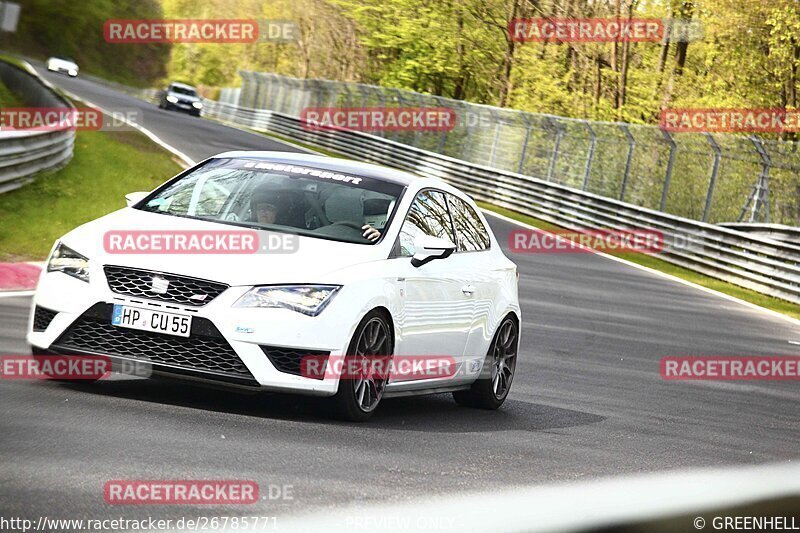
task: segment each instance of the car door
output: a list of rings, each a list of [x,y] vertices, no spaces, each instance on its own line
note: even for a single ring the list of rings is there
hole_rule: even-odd
[[[472,292],[473,314],[465,344],[465,356],[484,357],[492,335],[494,326],[493,321],[497,320],[493,308],[499,297],[499,291],[507,272],[498,269],[493,255],[490,250],[491,242],[488,232],[474,208],[464,200],[448,192],[447,196],[448,204],[455,229],[457,249],[453,256],[458,268],[467,271],[467,286]]]
[[[419,235],[429,235],[454,241],[455,236],[444,193],[433,189],[427,189],[419,192],[404,220],[398,239],[396,258],[389,260],[394,263],[392,271],[396,273],[401,295],[400,312],[397,321],[398,337],[396,341],[396,354],[408,356],[430,355],[454,357],[457,362],[461,361],[474,312],[471,295],[463,291],[467,283],[466,274],[453,257],[434,260],[415,268],[410,261],[415,252],[414,241]]]

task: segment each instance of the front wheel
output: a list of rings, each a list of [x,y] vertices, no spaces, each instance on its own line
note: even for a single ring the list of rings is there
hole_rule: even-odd
[[[337,394],[333,398],[336,414],[341,419],[360,422],[365,421],[372,416],[382,398],[389,375],[385,368],[387,359],[393,353],[393,339],[389,322],[384,313],[374,310],[367,314],[357,327],[347,351]]]
[[[454,400],[461,405],[478,408],[492,410],[498,409],[504,402],[509,392],[515,371],[519,336],[519,327],[516,321],[510,316],[504,319],[497,331],[491,345],[482,369],[481,377],[474,383],[469,390],[453,392]]]

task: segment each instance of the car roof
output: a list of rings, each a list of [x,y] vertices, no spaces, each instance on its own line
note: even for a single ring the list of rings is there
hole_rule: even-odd
[[[406,186],[421,181],[433,186],[451,189],[444,181],[428,178],[424,178],[399,170],[373,164],[327,156],[293,152],[254,151],[231,151],[215,155],[214,158],[235,158],[254,159],[278,163],[301,165],[376,179]]]
[[[170,85],[174,87],[184,88],[187,89],[195,90],[197,89],[193,86],[179,82],[172,82]]]

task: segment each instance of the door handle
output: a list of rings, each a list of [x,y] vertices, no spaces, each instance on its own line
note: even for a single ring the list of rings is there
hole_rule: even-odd
[[[467,285],[462,286],[461,290],[462,292],[465,296],[469,296],[473,295],[475,291],[475,287],[471,284],[467,284]]]

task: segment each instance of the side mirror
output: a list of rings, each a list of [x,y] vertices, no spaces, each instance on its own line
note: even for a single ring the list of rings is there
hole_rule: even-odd
[[[150,192],[133,192],[125,195],[126,202],[128,207],[134,205],[146,197]]]
[[[456,250],[456,245],[448,239],[422,235],[417,238],[414,243],[416,252],[411,260],[412,266],[419,267],[435,259],[443,259],[448,257]]]

